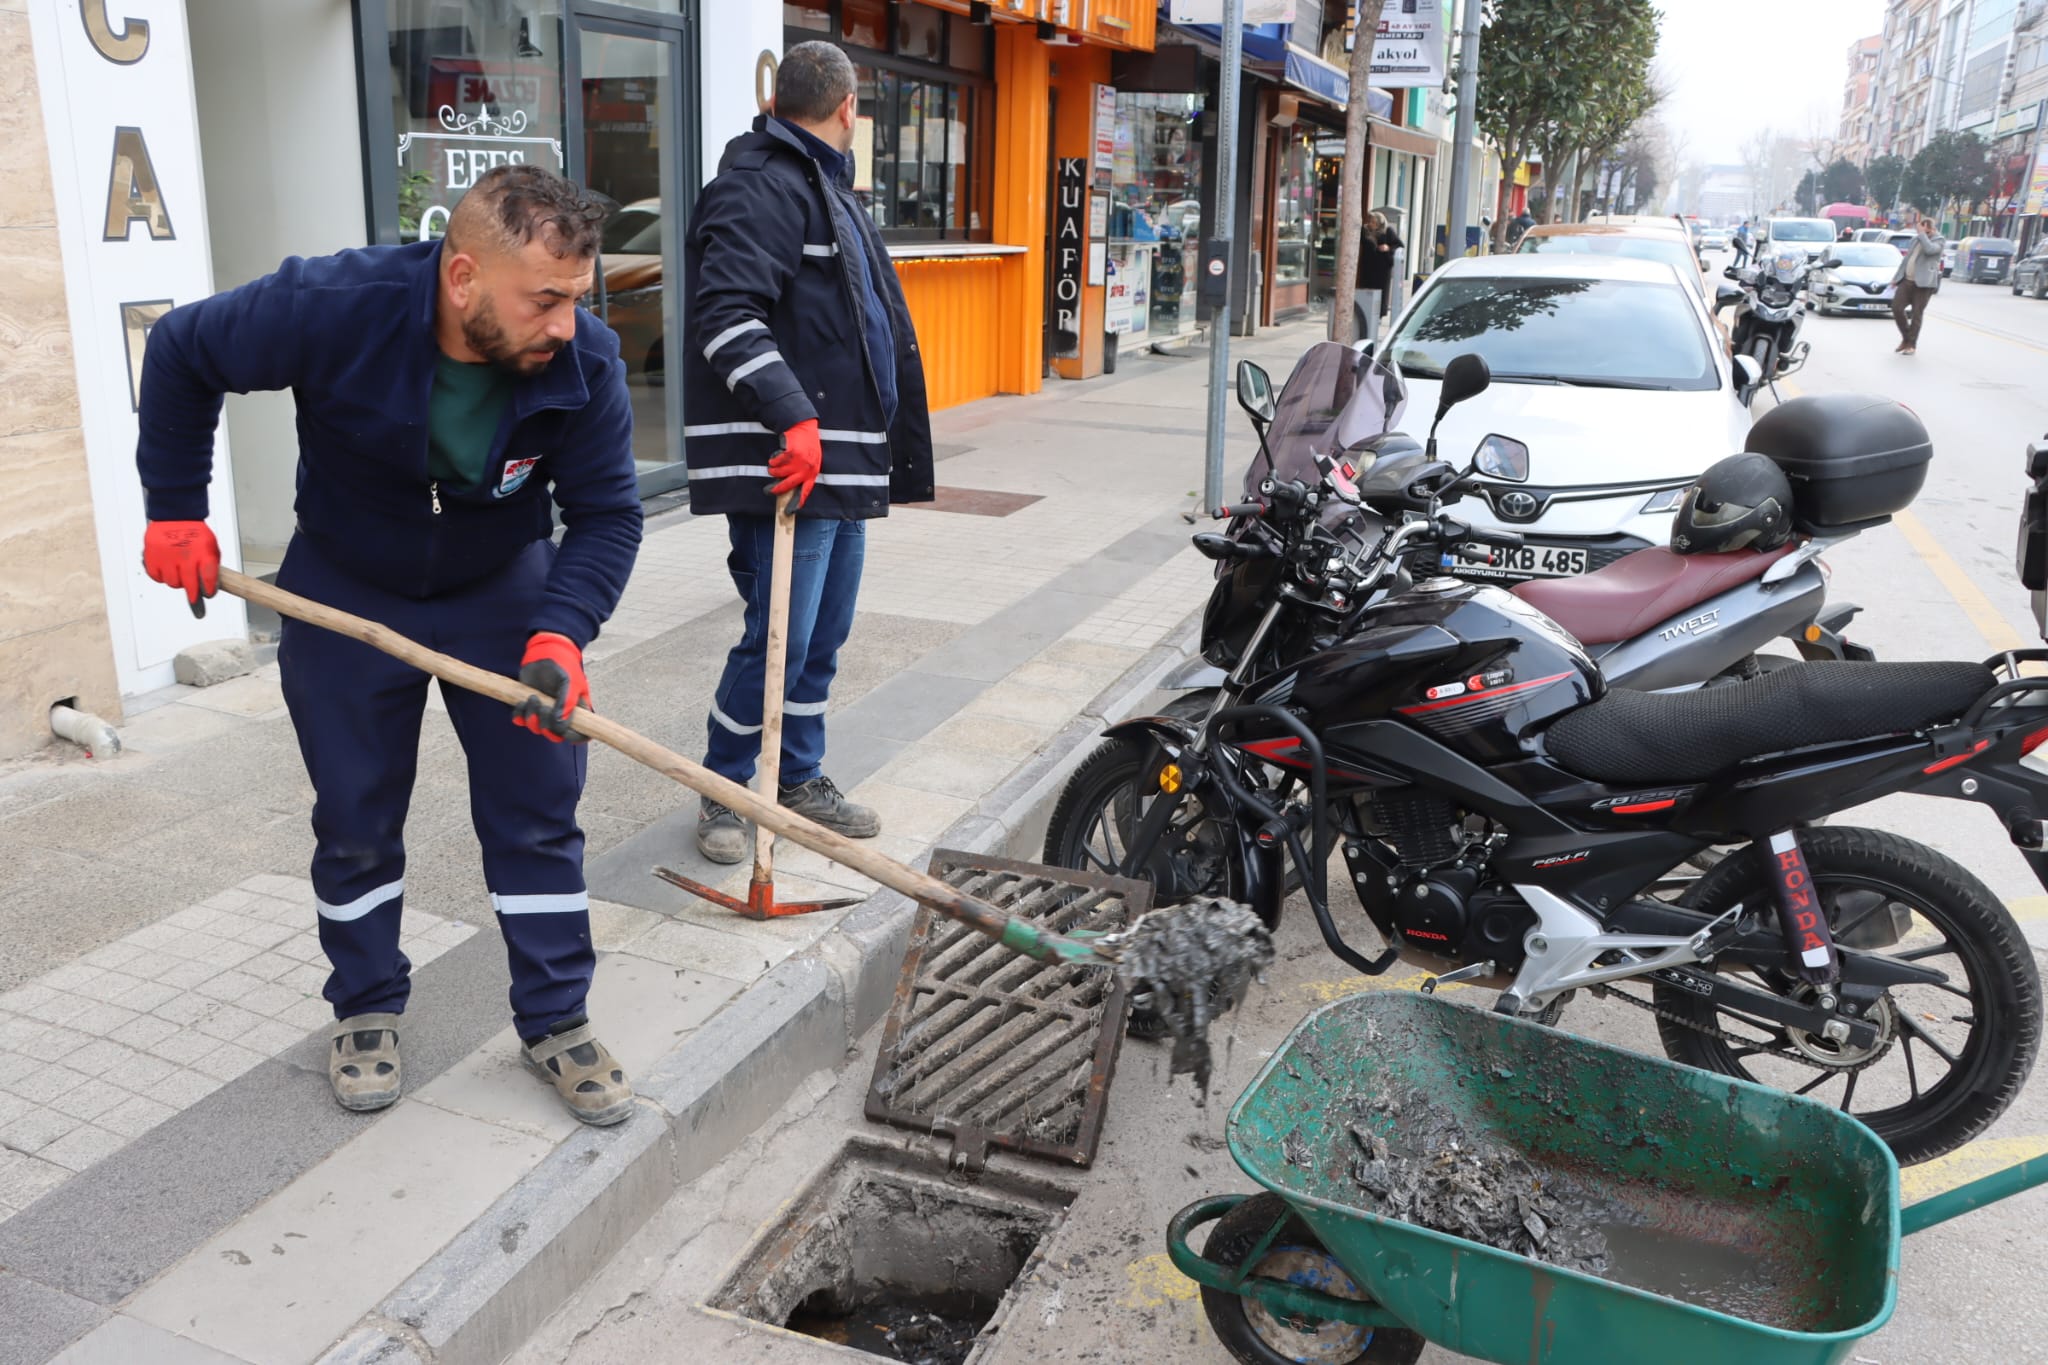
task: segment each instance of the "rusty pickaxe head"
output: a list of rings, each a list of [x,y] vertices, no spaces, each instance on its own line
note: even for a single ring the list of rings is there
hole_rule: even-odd
[[[754,879],[750,881],[746,897],[742,899],[689,878],[668,867],[657,867],[654,871],[656,876],[692,894],[721,906],[745,918],[759,920],[787,917],[842,908],[860,903],[862,897],[850,897],[813,901],[778,902],[776,898],[772,879]]]

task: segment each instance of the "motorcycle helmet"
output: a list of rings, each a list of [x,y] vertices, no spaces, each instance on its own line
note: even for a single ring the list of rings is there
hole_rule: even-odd
[[[1682,496],[1672,525],[1671,548],[1679,554],[1714,553],[1746,548],[1769,552],[1782,546],[1792,537],[1793,504],[1790,483],[1779,464],[1762,454],[1746,453],[1728,456],[1709,467]]]

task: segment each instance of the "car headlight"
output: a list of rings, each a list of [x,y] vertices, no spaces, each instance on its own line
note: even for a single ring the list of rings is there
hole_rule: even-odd
[[[1525,482],[1529,476],[1529,451],[1525,444],[1497,434],[1490,434],[1482,440],[1475,452],[1474,465],[1477,471],[1488,476],[1510,482]]]
[[[1640,509],[1641,514],[1663,513],[1675,511],[1690,485],[1684,485],[1655,492],[1646,500]]]

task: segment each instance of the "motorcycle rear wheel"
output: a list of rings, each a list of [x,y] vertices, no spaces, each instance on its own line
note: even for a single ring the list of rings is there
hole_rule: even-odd
[[[1948,984],[1888,989],[1873,1016],[1881,1025],[1881,1042],[1858,1058],[1816,1037],[1718,1012],[1678,986],[1653,985],[1655,1005],[1672,1016],[1657,1021],[1662,1043],[1671,1058],[1699,1068],[1803,1093],[1851,1112],[1884,1139],[1902,1164],[1918,1164],[1956,1149],[1987,1128],[2018,1094],[2037,1056],[2042,1032],[2042,994],[2029,943],[1999,900],[1965,868],[1928,847],[1886,832],[1846,827],[1809,827],[1799,835],[1815,888],[1839,940],[1882,915],[1909,914],[1905,935],[1872,950],[1945,971]],[[1771,906],[1773,891],[1761,858],[1747,850],[1723,860],[1689,890],[1681,904],[1714,917],[1740,903]],[[1790,975],[1730,963],[1715,967],[1780,994],[1799,995],[1809,988]],[[1741,1041],[1714,1037],[1689,1024],[1727,1030]]]

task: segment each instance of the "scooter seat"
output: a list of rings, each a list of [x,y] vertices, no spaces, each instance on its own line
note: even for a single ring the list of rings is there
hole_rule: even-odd
[[[1665,619],[1757,577],[1795,548],[1789,544],[1772,551],[1739,550],[1722,553],[1680,555],[1659,546],[1636,551],[1593,573],[1572,577],[1523,581],[1510,591],[1536,607],[1586,646],[1626,641]]]
[[[1618,689],[1559,718],[1544,734],[1550,758],[1570,773],[1601,782],[1632,785],[1710,780],[1731,773],[1746,759],[1762,754],[1918,731],[1957,719],[1997,683],[1994,675],[1981,664],[1968,662],[1827,662],[1792,663],[1751,679],[1673,693],[1649,693]]]

